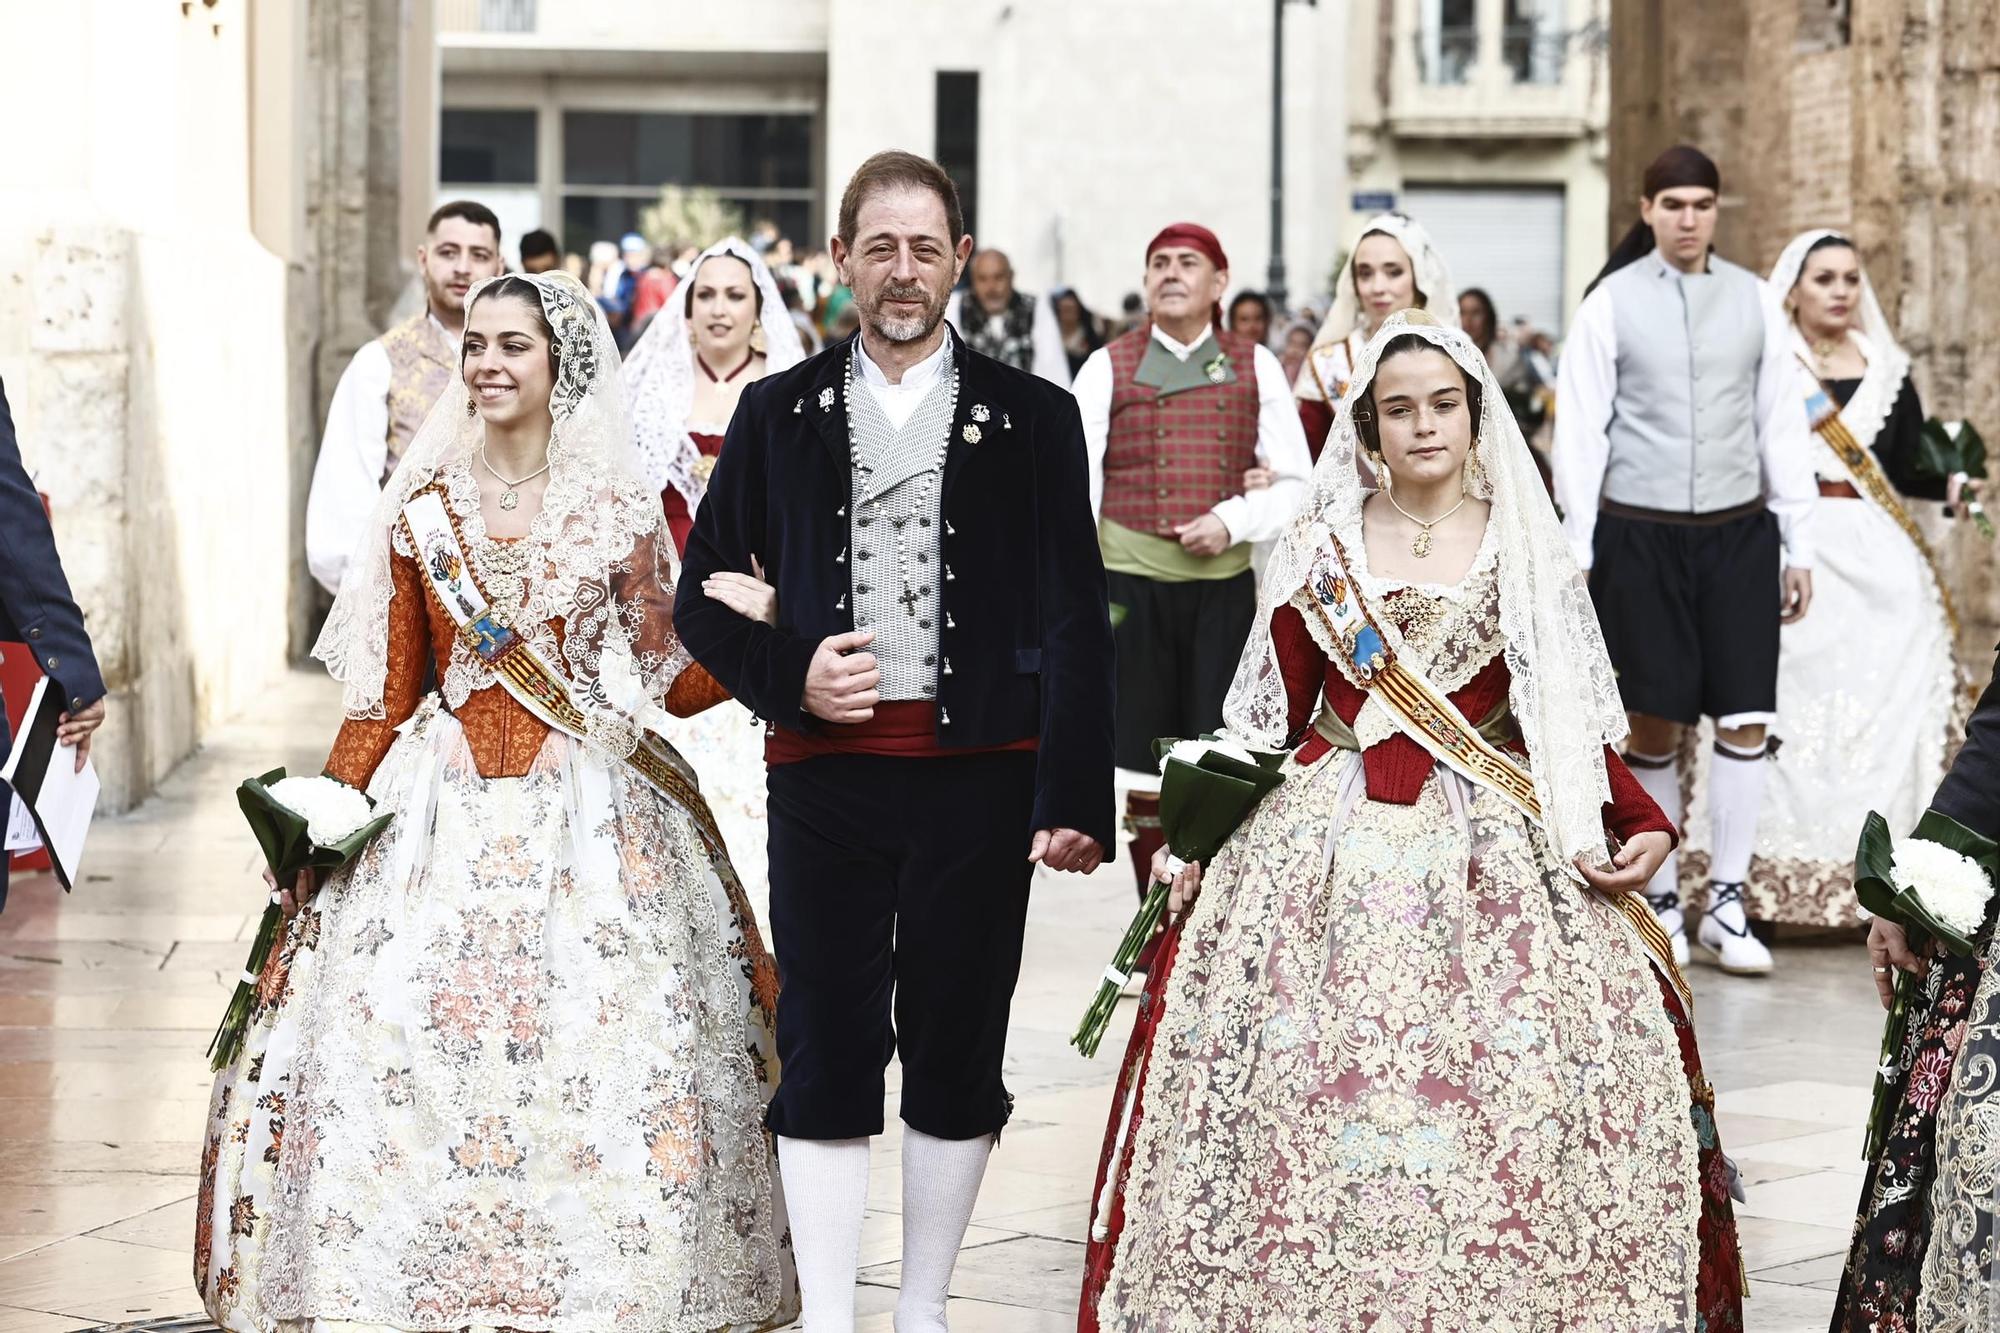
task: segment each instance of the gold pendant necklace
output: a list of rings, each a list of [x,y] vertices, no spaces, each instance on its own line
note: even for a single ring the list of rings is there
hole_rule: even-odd
[[[499,498],[500,508],[510,511],[516,508],[519,502],[518,488],[550,470],[551,462],[546,460],[542,467],[517,480],[510,480],[497,472],[487,459],[485,445],[483,441],[479,448],[479,457],[482,464],[490,474],[506,488]]]
[[[1407,519],[1419,526],[1420,532],[1413,541],[1411,550],[1414,557],[1423,559],[1430,553],[1432,542],[1432,530],[1435,525],[1446,520],[1458,511],[1470,497],[1469,493],[1462,494],[1460,500],[1444,513],[1429,521],[1422,520],[1405,509],[1395,500],[1392,493],[1385,487],[1383,493],[1393,507]]]

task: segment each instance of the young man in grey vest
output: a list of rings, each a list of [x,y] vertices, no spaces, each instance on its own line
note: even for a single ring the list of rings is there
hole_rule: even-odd
[[[1764,317],[1758,277],[1711,254],[1720,176],[1708,157],[1685,145],[1664,153],[1646,172],[1640,220],[1615,250],[1581,306],[1566,342],[1558,385],[1554,465],[1556,495],[1578,562],[1585,568],[1632,728],[1626,761],[1658,804],[1679,823],[1684,816],[1676,759],[1683,728],[1712,717],[1716,735],[1709,790],[1713,823],[1711,884],[1696,940],[1724,971],[1761,976],[1773,968],[1769,951],[1751,932],[1742,900],[1763,795],[1768,728],[1775,719],[1779,626],[1804,616],[1811,598],[1809,518],[1817,495],[1809,428],[1798,395],[1783,392],[1786,351]],[[1648,899],[1684,961],[1688,947],[1673,855],[1649,884]]]

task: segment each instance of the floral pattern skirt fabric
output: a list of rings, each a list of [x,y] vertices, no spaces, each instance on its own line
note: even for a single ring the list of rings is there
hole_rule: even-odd
[[[426,703],[379,769],[370,792],[396,822],[293,923],[260,988],[261,1006],[242,1056],[215,1084],[199,1199],[196,1277],[211,1316],[228,1330],[507,1328],[562,1333],[773,1328],[798,1309],[775,1162],[761,1113],[778,1076],[769,1033],[777,980],[728,861],[712,861],[686,815],[629,771],[608,768],[556,733],[525,777],[482,778],[455,720]]]
[[[1679,1046],[1640,943],[1618,912],[1561,873],[1535,827],[1498,796],[1437,770],[1411,807],[1350,798],[1358,757],[1337,751],[1278,787],[1215,860],[1184,928],[1143,1088],[1145,1112],[1134,1132],[1120,1246],[1097,1311],[1100,1328],[1132,1333],[1362,1329],[1612,1333],[1693,1328],[1702,1203],[1695,1133]]]

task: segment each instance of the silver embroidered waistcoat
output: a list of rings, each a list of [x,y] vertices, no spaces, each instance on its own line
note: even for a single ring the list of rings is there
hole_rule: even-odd
[[[874,630],[872,648],[881,676],[879,695],[886,702],[934,699],[938,690],[940,586],[948,574],[941,560],[942,465],[954,416],[957,372],[955,361],[950,359],[900,431],[894,427],[855,366],[850,368],[848,418],[854,460],[849,511],[850,584],[856,630]]]

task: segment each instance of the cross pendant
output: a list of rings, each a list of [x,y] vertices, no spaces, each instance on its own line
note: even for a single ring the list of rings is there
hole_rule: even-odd
[[[897,599],[905,608],[909,617],[915,618],[919,601],[918,595],[913,588],[906,584],[904,590]]]

